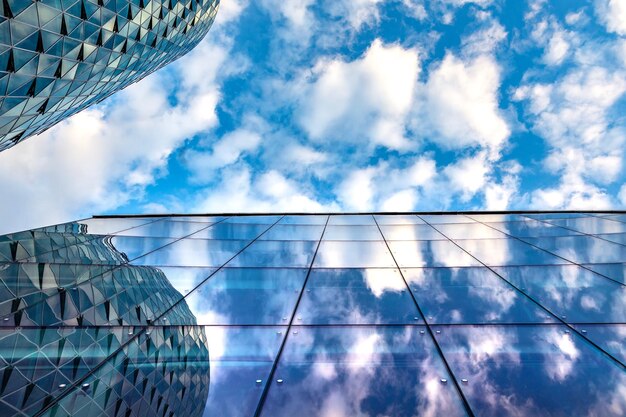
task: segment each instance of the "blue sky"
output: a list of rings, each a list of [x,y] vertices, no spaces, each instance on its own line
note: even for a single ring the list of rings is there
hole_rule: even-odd
[[[187,56],[98,105],[0,154],[0,187],[3,191],[0,233],[105,213],[299,211],[372,211],[502,209],[588,209],[623,208],[626,202],[623,161],[626,129],[626,3],[622,0],[319,0],[223,0],[214,27],[200,45]]]

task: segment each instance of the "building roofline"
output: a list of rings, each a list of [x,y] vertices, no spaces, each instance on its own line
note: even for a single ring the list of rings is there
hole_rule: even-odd
[[[551,214],[555,213],[572,214],[582,214],[586,213],[595,214],[626,214],[626,210],[520,210],[498,211],[464,210],[462,211],[422,211],[400,212],[262,212],[240,213],[173,213],[151,214],[109,214],[93,215],[92,218],[125,218],[148,217],[195,217],[218,216],[240,217],[251,216],[302,215],[460,215],[471,214],[475,215],[482,214]]]

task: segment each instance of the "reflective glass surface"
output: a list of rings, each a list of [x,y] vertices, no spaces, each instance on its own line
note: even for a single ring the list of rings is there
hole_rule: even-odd
[[[320,238],[324,229],[324,225],[313,225],[277,224],[270,229],[259,238],[261,240],[311,240],[318,241]]]
[[[293,327],[280,360],[263,409],[262,416],[419,416],[426,415],[455,417],[467,415],[453,384],[441,382],[451,380],[429,336],[420,332],[423,328],[413,327],[357,327],[301,328]]]
[[[375,215],[376,222],[380,225],[385,225],[390,224],[388,225],[413,224],[425,224],[425,222],[415,215]]]
[[[421,268],[419,269],[402,269],[403,274],[411,289],[428,322],[433,324],[472,323],[532,323],[555,322],[552,318],[542,309],[525,296],[517,291],[488,268]]]
[[[626,246],[621,245],[591,236],[570,236],[566,237],[559,237],[525,238],[524,240],[538,247],[560,256],[572,262],[579,263],[606,263],[621,262],[626,260]]]
[[[178,238],[184,237],[195,233],[210,226],[212,223],[200,222],[190,222],[163,220],[152,222],[148,224],[117,232],[116,235],[121,236],[155,237]]]
[[[432,227],[424,224],[425,225],[381,225],[380,228],[386,240],[444,240],[447,238]]]
[[[374,219],[372,215],[331,215],[329,219],[329,225],[375,225]]]
[[[625,404],[626,374],[623,369],[594,348],[580,336],[561,325],[517,326],[511,325],[503,326],[476,326],[436,327],[438,332],[435,336],[456,378],[462,381],[460,386],[476,416],[571,416],[575,415],[594,416],[622,416]]]
[[[312,269],[307,285],[297,312],[296,324],[391,324],[414,323],[419,322],[418,311],[398,270],[391,269]]]
[[[437,267],[450,267],[477,266],[481,264],[453,243],[449,241],[390,241],[389,245],[392,251],[393,255],[400,267],[424,267],[428,266]]]
[[[436,225],[435,228],[449,239],[465,239],[506,238],[507,236],[500,231],[479,223],[463,223],[459,224],[444,224]]]
[[[518,237],[532,237],[553,236],[557,236],[580,235],[581,233],[565,228],[552,225],[544,222],[529,219],[525,221],[505,222],[499,222],[485,223],[485,224],[511,236]]]
[[[611,233],[622,233],[626,232],[626,223],[597,217],[586,217],[582,218],[562,219],[548,220],[549,223],[578,231],[584,233],[590,234]]]
[[[456,243],[473,256],[488,266],[515,265],[556,264],[566,264],[570,262],[516,239],[477,239],[475,240],[457,240]]]
[[[200,325],[212,325],[216,324],[231,325],[273,324],[278,325],[287,324],[303,287],[307,269],[287,268],[283,269],[277,268],[223,268],[204,282],[195,290],[186,296],[185,300]],[[169,318],[169,324],[178,324],[173,322],[176,318]]]
[[[606,240],[619,240],[623,233],[608,230],[600,214],[543,213],[540,221],[527,214],[481,214],[424,216],[411,214],[339,215],[179,216],[156,218],[97,218],[0,236],[0,416],[41,417],[142,416],[185,417],[326,416],[330,417],[443,416],[625,416],[626,405],[626,246]],[[501,232],[517,237],[493,238]]]
[[[324,240],[345,240],[349,241],[362,240],[383,240],[382,236],[377,226],[365,226],[357,225],[353,226],[341,225],[329,225],[326,229],[324,236]]]
[[[391,256],[387,247],[384,242],[376,241],[323,241],[320,245],[313,267],[328,268],[374,268],[378,267],[385,268],[392,268],[396,266],[395,262]]]

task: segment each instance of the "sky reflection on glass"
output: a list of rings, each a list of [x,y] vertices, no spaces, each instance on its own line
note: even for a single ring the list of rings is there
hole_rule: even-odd
[[[2,415],[78,416],[142,414],[161,415],[167,405],[172,417],[253,417],[258,409],[261,416],[466,416],[469,409],[476,416],[623,416],[626,387],[626,247],[558,226],[519,215],[480,215],[484,225],[465,216],[424,216],[430,224],[413,215],[278,216],[135,218],[95,219],[0,236],[0,411]],[[566,221],[582,229],[603,223],[585,216]],[[522,238],[493,239],[499,233],[519,234]]]

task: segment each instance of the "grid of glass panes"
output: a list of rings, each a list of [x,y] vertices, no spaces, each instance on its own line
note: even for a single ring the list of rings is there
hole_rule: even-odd
[[[626,409],[626,214],[610,213],[513,214],[184,216],[97,218],[0,237],[0,279],[3,284],[0,306],[0,415],[52,415],[289,416],[433,416],[584,415],[623,416]]]
[[[205,36],[213,22],[220,0],[4,0],[0,5],[0,151],[8,148],[29,136],[39,133],[65,118],[118,91],[187,53]]]

